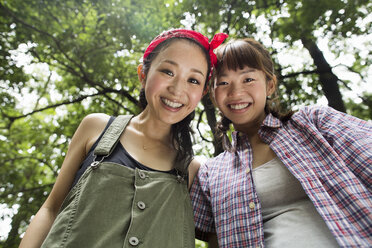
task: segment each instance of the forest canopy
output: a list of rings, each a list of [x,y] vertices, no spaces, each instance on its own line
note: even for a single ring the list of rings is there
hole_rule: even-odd
[[[136,70],[145,48],[154,36],[166,29],[182,27],[200,31],[211,39],[216,32],[229,33],[229,39],[247,37],[252,37],[263,43],[270,51],[275,61],[279,83],[280,101],[285,109],[295,109],[308,104],[326,104],[338,110],[368,120],[372,119],[372,93],[370,85],[372,70],[371,61],[372,41],[372,2],[365,0],[332,0],[326,1],[304,0],[297,1],[289,0],[243,0],[210,0],[200,1],[178,0],[171,1],[119,0],[66,0],[62,1],[32,0],[0,0],[0,115],[0,211],[2,225],[0,231],[0,247],[17,247],[30,220],[45,200],[57,176],[70,140],[82,118],[90,113],[103,112],[110,115],[137,114],[140,110],[138,99],[140,88]],[[198,107],[193,126],[195,131],[194,148],[197,155],[210,157],[221,152],[222,148],[213,131],[219,116],[209,97],[205,96]]]

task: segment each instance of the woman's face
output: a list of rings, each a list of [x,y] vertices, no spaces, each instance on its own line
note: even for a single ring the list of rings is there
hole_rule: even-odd
[[[275,89],[275,83],[272,81],[267,81],[263,71],[246,66],[241,69],[235,70],[224,69],[216,81],[214,87],[214,98],[218,107],[225,116],[232,121],[236,129],[241,131],[249,127],[259,127],[265,117],[265,112],[264,110],[267,96],[271,95]]]
[[[208,65],[203,51],[197,45],[186,40],[179,39],[174,41],[161,51],[152,62],[146,77],[141,80],[145,91],[146,99],[148,103],[146,109],[152,117],[168,124],[174,124],[182,120],[195,109],[202,96],[205,82],[207,77]]]

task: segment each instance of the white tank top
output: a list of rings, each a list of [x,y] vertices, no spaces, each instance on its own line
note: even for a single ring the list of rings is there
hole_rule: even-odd
[[[339,247],[335,239],[326,225],[324,221],[316,210],[313,204],[304,191],[299,181],[295,178],[278,158],[274,159],[258,167],[253,170],[253,177],[257,193],[261,203],[264,226],[264,237],[266,247],[306,248]]]

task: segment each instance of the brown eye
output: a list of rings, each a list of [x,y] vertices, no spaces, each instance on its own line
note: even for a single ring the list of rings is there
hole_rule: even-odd
[[[220,81],[222,82],[217,82],[216,85],[217,86],[227,85],[228,83],[224,81]]]
[[[255,80],[251,78],[247,78],[245,79],[244,80],[245,83],[249,83]]]
[[[162,70],[163,73],[168,75],[169,76],[174,76],[173,72],[169,70],[163,69],[165,70]]]
[[[200,85],[200,82],[198,80],[191,78],[189,81],[190,83]]]

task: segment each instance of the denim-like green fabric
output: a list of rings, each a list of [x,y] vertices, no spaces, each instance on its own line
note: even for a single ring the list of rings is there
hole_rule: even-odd
[[[112,248],[121,247],[145,247],[158,248],[195,247],[193,214],[188,192],[186,181],[178,180],[176,176],[169,174],[128,168],[122,165],[109,162],[101,162],[95,170],[90,166],[67,196],[55,221],[47,237],[42,246],[46,248],[59,247],[89,248],[96,247]],[[124,122],[117,119],[111,125],[120,125]],[[106,146],[107,153],[112,147]],[[121,133],[118,133],[115,138],[119,138]]]

